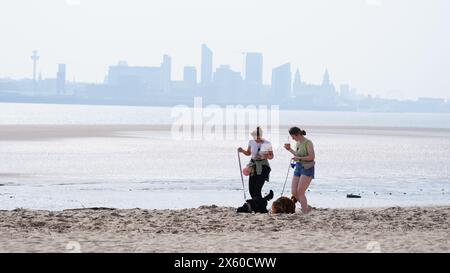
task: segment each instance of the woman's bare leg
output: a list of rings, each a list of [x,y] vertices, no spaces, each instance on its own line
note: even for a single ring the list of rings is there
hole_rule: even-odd
[[[310,211],[310,207],[309,209],[306,196],[306,192],[312,180],[312,177],[302,175],[298,184],[297,193],[298,193],[298,197],[297,197],[301,205],[302,211],[303,213],[307,213]]]
[[[292,180],[292,184],[291,188],[292,196],[294,196],[298,201],[298,195],[297,191],[300,179],[300,177],[294,176],[293,176]]]

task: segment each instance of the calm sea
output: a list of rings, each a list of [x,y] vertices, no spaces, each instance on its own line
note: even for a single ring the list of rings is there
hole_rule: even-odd
[[[13,209],[19,207],[37,209],[59,209],[97,206],[125,208],[182,208],[213,204],[236,207],[242,204],[244,199],[236,152],[238,146],[246,147],[247,142],[243,140],[173,141],[170,131],[135,131],[121,133],[113,137],[37,139],[0,141],[0,209]],[[280,125],[303,125],[315,146],[317,159],[316,176],[308,195],[311,205],[319,207],[382,207],[389,206],[450,205],[450,114],[324,112],[280,111]],[[173,121],[170,108],[156,107],[98,106],[31,104],[0,104],[0,125],[22,125],[147,124],[170,125]],[[272,188],[278,197],[282,191],[291,156],[276,144],[270,182],[263,187],[265,192]],[[346,199],[348,193],[360,194],[362,199]],[[284,195],[290,195],[291,170]],[[335,129],[343,125],[346,129]],[[248,159],[242,157],[244,165]]]

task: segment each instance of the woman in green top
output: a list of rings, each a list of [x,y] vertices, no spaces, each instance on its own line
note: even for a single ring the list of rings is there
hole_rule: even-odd
[[[314,179],[315,154],[313,144],[309,139],[305,138],[306,132],[297,127],[292,127],[289,131],[289,133],[296,142],[295,150],[292,149],[290,144],[285,144],[284,148],[294,155],[292,159],[297,163],[292,181],[292,198],[295,203],[299,201],[301,205],[302,213],[309,213],[312,208],[307,204],[306,192],[311,183],[312,179]]]

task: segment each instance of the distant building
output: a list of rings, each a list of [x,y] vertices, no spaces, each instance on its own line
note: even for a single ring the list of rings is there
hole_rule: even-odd
[[[237,96],[241,94],[243,81],[240,72],[234,71],[231,69],[229,65],[220,65],[216,70],[214,74],[214,85],[218,93],[218,97],[224,99],[229,99],[231,100],[236,99]]]
[[[208,46],[204,44],[202,45],[201,56],[201,82],[202,86],[206,86],[210,85],[212,81],[213,67],[213,54],[211,50],[207,47]]]
[[[56,86],[57,94],[64,94],[66,91],[66,65],[64,64],[59,64],[58,66],[58,70],[56,78]]]
[[[215,73],[214,74],[214,83],[218,85],[225,85],[234,83],[238,83],[242,82],[242,78],[240,72],[232,70],[229,65],[222,65],[217,68]]]
[[[293,87],[292,89],[294,94],[298,94],[301,90],[303,83],[302,83],[300,74],[299,69],[297,69],[294,78]]]
[[[330,77],[329,74],[328,69],[326,69],[323,77],[322,85],[323,87],[327,87],[331,85]]]
[[[37,51],[35,49],[32,53],[31,60],[32,58],[33,64],[33,86],[32,88],[35,93],[37,90],[37,83],[36,79],[37,67],[37,62],[39,59],[40,58]]]
[[[340,87],[340,97],[345,100],[349,100],[351,96],[350,86],[347,84],[341,84]]]
[[[110,66],[107,78],[107,81],[110,86],[126,95],[128,93],[143,92],[143,90],[147,90],[160,91],[162,86],[161,76],[162,72],[161,67],[150,67],[132,66],[124,65],[124,63],[120,63],[119,65],[114,66]]]
[[[162,90],[167,92],[168,91],[171,89],[171,65],[172,61],[170,56],[166,55],[163,56],[163,61],[161,65],[161,84],[162,84],[161,88]]]
[[[423,97],[419,97],[418,100],[419,103],[430,104],[444,104],[446,102],[445,99],[441,98],[437,98]]]
[[[340,97],[345,100],[348,101],[354,101],[358,99],[358,97],[356,89],[352,88],[350,88],[350,85],[346,84],[341,84],[340,87]]]
[[[31,60],[32,58],[33,64],[33,81],[36,82],[37,65],[37,62],[39,59],[40,58],[37,51],[35,49],[32,53]]]
[[[247,53],[246,55],[245,70],[245,81],[249,84],[253,84],[259,86],[263,85],[262,84],[263,74],[263,55],[260,53]]]
[[[272,95],[279,99],[284,99],[289,98],[293,95],[291,94],[292,82],[291,67],[290,63],[286,63],[286,64],[280,66],[273,69],[272,72]]]
[[[446,107],[446,100],[442,98],[441,98],[419,97],[416,104],[416,108],[415,110],[422,112],[423,112],[444,111]]]
[[[293,93],[296,98],[296,105],[302,106],[302,109],[330,109],[334,106],[338,104],[337,101],[338,94],[337,93],[335,87],[331,81],[330,76],[328,70],[326,70],[323,77],[321,85],[313,84],[309,84],[301,81],[300,73],[297,71],[294,79],[293,88]],[[349,96],[352,92],[349,86],[343,85],[343,92],[344,96]]]
[[[186,86],[190,87],[192,88],[196,86],[197,82],[197,72],[195,67],[191,66],[185,66],[184,69],[184,73],[183,80]]]

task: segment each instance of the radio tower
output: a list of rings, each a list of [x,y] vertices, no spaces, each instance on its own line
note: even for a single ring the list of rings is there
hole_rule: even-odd
[[[32,53],[34,54],[31,57],[31,58],[33,61],[33,81],[36,81],[37,62],[39,59],[38,53],[35,49]]]
[[[37,66],[37,62],[39,59],[38,53],[35,49],[32,53],[31,60],[32,58],[33,64],[33,79],[34,89],[36,89],[36,76]]]

